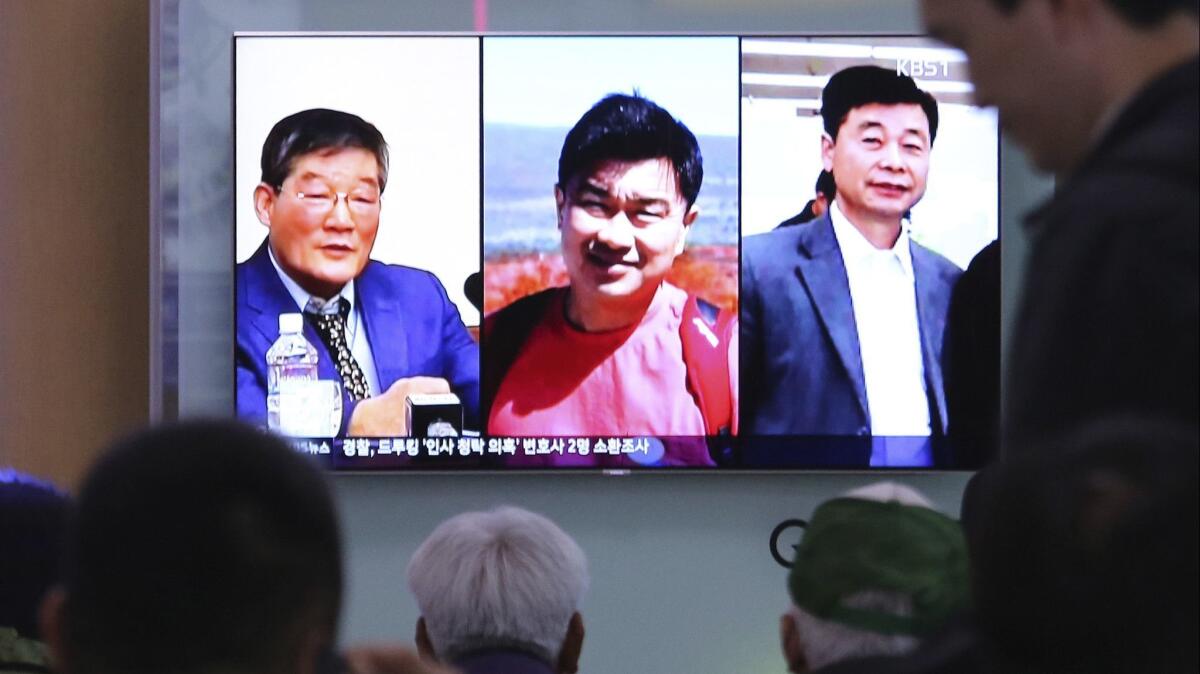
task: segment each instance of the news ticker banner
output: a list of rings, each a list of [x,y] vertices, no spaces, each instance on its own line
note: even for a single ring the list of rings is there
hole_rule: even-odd
[[[780,436],[604,436],[582,437],[549,436],[529,437],[408,437],[284,438],[296,451],[309,456],[321,466],[332,471],[417,470],[585,470],[628,469],[658,472],[693,469],[798,470],[911,469],[968,470],[978,466],[958,466],[937,457],[954,456],[949,439],[942,437]],[[870,457],[884,447],[904,447],[926,445],[935,465],[872,465]]]

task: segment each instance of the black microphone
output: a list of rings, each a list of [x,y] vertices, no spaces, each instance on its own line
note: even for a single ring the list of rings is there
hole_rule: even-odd
[[[483,305],[483,295],[482,276],[481,272],[474,272],[468,276],[464,283],[463,289],[467,299],[475,306],[477,310],[482,311]]]
[[[459,398],[454,393],[426,394],[412,393],[406,397],[406,416],[409,435],[416,437],[457,437],[463,435],[463,407]]]

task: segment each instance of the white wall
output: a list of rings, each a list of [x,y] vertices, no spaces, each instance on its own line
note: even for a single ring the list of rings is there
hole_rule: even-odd
[[[411,639],[419,611],[404,585],[407,559],[438,522],[456,513],[510,502],[548,515],[579,541],[591,564],[592,584],[582,610],[587,633],[580,667],[584,674],[763,674],[786,671],[778,646],[778,617],[787,607],[786,571],[771,559],[767,542],[774,525],[790,517],[808,517],[818,502],[877,479],[854,474],[769,475],[680,475],[638,474],[630,476],[562,475],[451,476],[447,475],[340,475],[334,479],[350,553],[343,641]],[[965,473],[892,477],[922,489],[942,511],[956,515]]]

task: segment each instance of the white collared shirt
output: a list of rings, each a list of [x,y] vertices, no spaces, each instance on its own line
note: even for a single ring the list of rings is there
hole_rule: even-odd
[[[346,338],[353,356],[358,363],[364,375],[372,396],[377,396],[381,393],[379,380],[372,352],[365,329],[358,329],[362,324],[360,311],[355,299],[355,285],[353,279],[342,288],[339,295],[348,301],[350,308],[346,321]],[[325,303],[334,298],[320,298],[309,294],[282,269],[268,244],[270,260],[283,284],[301,312],[307,307],[311,298]]]
[[[860,348],[872,436],[930,436],[931,422],[925,379],[916,301],[915,279],[907,229],[903,227],[892,249],[878,249],[846,218],[835,199],[829,210],[848,279]],[[873,453],[871,465],[926,465],[931,457],[878,457]]]

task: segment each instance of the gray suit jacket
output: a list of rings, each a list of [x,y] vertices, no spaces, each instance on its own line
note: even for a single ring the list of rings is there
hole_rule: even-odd
[[[814,221],[745,238],[742,248],[741,351],[741,421],[744,434],[765,435],[869,436],[870,420],[859,342],[847,276],[829,214]],[[913,242],[911,246],[921,344],[932,421],[937,435],[945,432],[947,418],[942,380],[941,354],[945,321],[952,289],[962,270],[938,254]],[[860,454],[848,463],[866,465],[869,459],[869,444],[861,442]],[[940,466],[946,457],[935,457]]]

